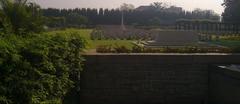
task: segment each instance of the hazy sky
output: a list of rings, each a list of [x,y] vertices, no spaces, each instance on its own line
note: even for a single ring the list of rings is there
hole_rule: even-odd
[[[223,1],[224,0],[32,0],[35,1],[39,4],[44,8],[50,7],[59,8],[74,8],[78,7],[80,8],[84,7],[97,8],[115,8],[119,7],[122,3],[127,3],[132,4],[136,7],[138,7],[140,5],[148,5],[153,2],[167,2],[173,5],[179,6],[182,7],[187,10],[193,10],[194,8],[211,9],[220,14],[223,11],[223,7],[221,5]]]

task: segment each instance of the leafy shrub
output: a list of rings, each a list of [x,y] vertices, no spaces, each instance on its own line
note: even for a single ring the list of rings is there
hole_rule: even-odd
[[[34,3],[28,2],[26,1],[28,0],[0,0],[0,21],[2,25],[0,27],[4,28],[1,30],[0,28],[0,32],[11,33],[13,33],[19,35],[27,35],[27,33],[38,33],[42,31],[43,31],[44,18],[42,15],[40,8],[40,6]]]
[[[83,59],[80,53],[85,47],[85,40],[76,33],[70,34],[40,35],[34,35],[24,38],[19,36],[11,35],[4,37],[0,39],[0,101],[1,104],[38,104],[42,103],[47,104],[57,104],[62,103],[62,100],[68,91],[74,88],[79,90],[79,87],[80,73],[82,69],[82,63]]]
[[[116,45],[113,50],[115,51],[113,52],[120,53],[130,53],[131,51],[131,50],[124,46],[122,46]]]
[[[96,49],[97,52],[102,53],[130,53],[133,51],[125,46],[115,45],[101,45],[103,46],[98,46]]]
[[[234,35],[229,35],[221,36],[220,39],[223,40],[227,40],[236,41],[240,41],[240,36],[237,34],[232,34]]]
[[[132,52],[135,53],[139,53],[143,52],[143,47],[141,47],[136,45],[132,47]]]
[[[239,52],[240,48],[238,47],[232,49],[232,48],[214,47],[197,47],[193,46],[183,47],[168,47],[154,48],[150,48],[138,46],[135,46],[130,49],[129,49],[124,46],[117,46],[117,44],[114,48],[114,46],[102,46],[97,48],[97,52],[102,53],[228,53]]]

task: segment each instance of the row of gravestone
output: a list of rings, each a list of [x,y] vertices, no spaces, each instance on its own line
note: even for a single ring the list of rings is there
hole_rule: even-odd
[[[97,40],[106,39],[120,39],[137,40],[149,40],[154,39],[154,37],[153,33],[150,32],[152,31],[141,29],[137,29],[133,27],[129,26],[125,27],[128,29],[125,30],[120,27],[122,26],[116,26],[113,25],[109,26],[100,26],[100,27],[93,30],[91,34],[91,38],[94,39],[99,39]]]
[[[176,30],[192,30],[202,32],[208,33],[223,34],[238,34],[240,31],[240,24],[232,23],[224,23],[218,22],[202,21],[179,21],[177,22],[176,22],[175,26]]]
[[[213,36],[208,34],[199,33],[195,31],[189,31],[169,30],[149,30],[139,29],[129,26],[125,27],[128,29],[122,29],[121,26],[111,26],[107,25],[109,26],[101,26],[93,31],[91,34],[91,38],[100,40],[103,39],[119,39],[138,40],[147,40],[147,44],[151,46],[151,45],[154,46],[176,46],[189,45],[198,44],[200,40],[201,41],[209,41],[213,40]],[[219,36],[215,36],[215,39],[219,39]]]

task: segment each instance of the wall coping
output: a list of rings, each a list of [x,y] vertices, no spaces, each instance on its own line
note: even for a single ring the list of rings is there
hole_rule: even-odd
[[[219,53],[184,53],[186,54],[180,53],[118,53],[120,54],[114,53],[92,53],[90,54],[84,54],[83,56],[86,60],[86,62],[91,63],[98,63],[98,64],[102,63],[109,64],[115,63],[116,64],[122,63],[127,64],[140,64],[138,63],[146,64],[144,63],[153,64],[224,64],[222,65],[229,64],[240,64],[240,54],[238,53],[233,54]]]
[[[177,56],[175,55],[180,56],[194,56],[192,55],[197,56],[203,56],[201,55],[206,56],[204,55],[211,56],[220,56],[218,55],[224,56],[235,55],[233,56],[237,55],[235,56],[240,56],[240,53],[83,53],[84,56],[90,56],[88,55],[92,56],[90,55],[99,56],[119,56],[117,55],[122,56],[126,56],[124,55],[130,56],[128,55],[137,56],[142,56],[147,55],[145,56],[150,56],[154,55],[152,56],[158,55],[163,56],[165,55],[170,56],[168,55]]]

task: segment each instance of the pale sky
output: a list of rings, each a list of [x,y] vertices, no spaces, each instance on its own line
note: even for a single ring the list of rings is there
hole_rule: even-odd
[[[223,2],[223,0],[32,0],[35,1],[39,4],[44,8],[52,7],[53,8],[89,8],[116,8],[120,6],[123,3],[133,4],[136,8],[137,7],[141,5],[149,5],[150,3],[157,2],[167,2],[173,5],[182,7],[186,10],[193,10],[194,8],[209,9],[213,10],[218,13],[220,14],[222,13],[224,9],[221,5]]]

